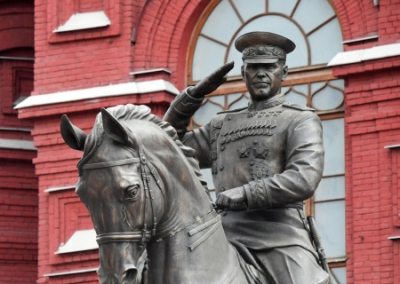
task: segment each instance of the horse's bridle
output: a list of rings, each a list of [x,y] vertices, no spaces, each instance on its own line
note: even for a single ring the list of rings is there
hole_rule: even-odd
[[[139,157],[113,161],[95,163],[85,164],[82,167],[83,170],[88,170],[118,166],[137,163],[141,163],[141,177],[144,188],[145,198],[143,221],[143,226],[142,230],[127,232],[116,232],[100,234],[96,236],[96,240],[99,245],[112,242],[140,242],[140,246],[142,247],[156,234],[157,220],[155,214],[155,210],[153,202],[154,198],[152,191],[150,188],[150,179],[149,172],[156,182],[157,186],[164,195],[163,188],[160,177],[155,168],[151,163],[147,161],[146,155],[143,151],[139,151]],[[153,223],[151,229],[147,229],[146,216],[147,199],[149,198]]]

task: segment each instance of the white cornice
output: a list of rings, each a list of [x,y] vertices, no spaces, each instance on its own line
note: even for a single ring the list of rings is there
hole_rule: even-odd
[[[34,146],[33,141],[22,140],[8,139],[0,139],[0,148],[5,149],[9,149],[28,150],[36,150],[38,149]]]
[[[391,57],[400,55],[400,42],[395,44],[383,45],[370,48],[366,49],[357,50],[342,52],[338,53],[328,64],[328,66],[335,66],[356,63],[378,59]]]
[[[88,29],[104,27],[109,26],[111,23],[104,11],[94,11],[96,12],[77,13],[72,15],[66,23],[60,26],[52,32],[56,33]]]
[[[141,82],[133,82],[83,89],[52,93],[48,94],[31,96],[26,99],[17,105],[15,109],[27,108],[30,107],[76,101],[108,97],[127,95],[151,93],[165,91],[176,95],[180,93],[172,83],[161,79],[156,80]]]

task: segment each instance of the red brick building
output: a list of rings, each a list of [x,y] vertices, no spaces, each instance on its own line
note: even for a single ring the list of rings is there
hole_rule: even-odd
[[[240,77],[240,55],[231,44],[243,33],[256,30],[272,31],[290,37],[298,47],[288,57],[289,75],[282,89],[288,100],[315,108],[323,121],[326,152],[326,161],[323,179],[315,197],[306,203],[307,213],[315,215],[329,259],[334,283],[400,283],[400,221],[399,217],[400,109],[400,0],[285,0],[285,4],[278,0],[214,0],[103,0],[70,1],[41,0],[12,1],[0,0],[0,90],[1,102],[0,127],[0,283],[97,283],[98,257],[91,222],[87,211],[73,191],[77,178],[76,164],[82,153],[69,149],[64,143],[58,130],[61,114],[67,113],[72,122],[88,133],[100,108],[125,103],[146,104],[158,115],[162,115],[179,90],[196,82],[225,62],[235,60],[235,65],[226,84],[209,96],[193,120],[193,128],[202,125],[217,111],[244,106],[249,98]]]

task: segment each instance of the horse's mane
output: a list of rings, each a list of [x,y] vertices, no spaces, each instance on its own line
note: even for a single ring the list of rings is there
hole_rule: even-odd
[[[192,169],[208,193],[206,181],[200,171],[198,162],[195,158],[195,150],[185,145],[180,141],[175,129],[167,122],[152,114],[149,106],[128,104],[126,105],[121,105],[110,107],[106,109],[116,120],[129,121],[134,119],[152,122],[163,130],[171,138],[186,157]],[[82,167],[94,154],[97,148],[101,143],[105,134],[102,121],[101,111],[96,117],[92,131],[88,136],[85,143],[83,158],[79,161],[78,166],[79,171],[81,174]]]

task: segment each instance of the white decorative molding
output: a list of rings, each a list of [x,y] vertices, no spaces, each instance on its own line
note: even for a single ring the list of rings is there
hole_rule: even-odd
[[[119,84],[83,89],[53,93],[48,94],[31,96],[26,99],[17,105],[15,109],[27,108],[37,106],[53,104],[70,102],[83,100],[126,95],[141,94],[165,91],[176,95],[180,93],[172,83],[161,79],[151,81],[123,83]]]
[[[69,190],[77,188],[76,187],[76,185],[67,185],[69,186],[57,187],[49,188],[43,191],[46,192],[50,192],[48,193],[55,192]]]
[[[95,272],[99,269],[97,268],[87,268],[89,269],[74,270],[58,272],[45,274],[42,276],[47,277],[53,277],[69,275],[79,274],[86,273]]]
[[[62,254],[83,251],[98,249],[98,245],[96,241],[96,233],[94,229],[90,229],[92,230],[83,230],[75,231],[73,235],[71,237],[65,244],[61,244],[58,249],[58,251],[54,253],[56,254]]]
[[[400,42],[395,44],[383,45],[370,48],[366,49],[349,51],[343,52],[338,53],[328,64],[328,66],[333,66],[344,65],[349,64],[378,59],[391,57],[400,55]]]
[[[400,144],[395,144],[393,145],[387,145],[383,147],[386,149],[391,149],[400,148]]]
[[[353,39],[342,41],[343,44],[348,44],[360,42],[365,41],[376,39],[380,38],[378,34],[373,34],[375,35],[372,35],[365,37]]]
[[[0,139],[0,148],[6,149],[10,149],[29,150],[36,150],[38,149],[34,146],[33,141],[22,140],[8,139]]]
[[[396,240],[400,239],[400,235],[396,234],[398,235],[389,236],[388,239],[389,240]]]
[[[97,12],[78,13],[74,14],[68,19],[66,23],[60,26],[52,32],[56,33],[88,29],[104,27],[109,26],[111,23],[104,11],[95,11]]]
[[[154,73],[160,72],[164,72],[168,74],[170,74],[173,72],[169,70],[164,68],[158,68],[154,69],[146,70],[130,72],[129,74],[134,76],[139,75]]]

